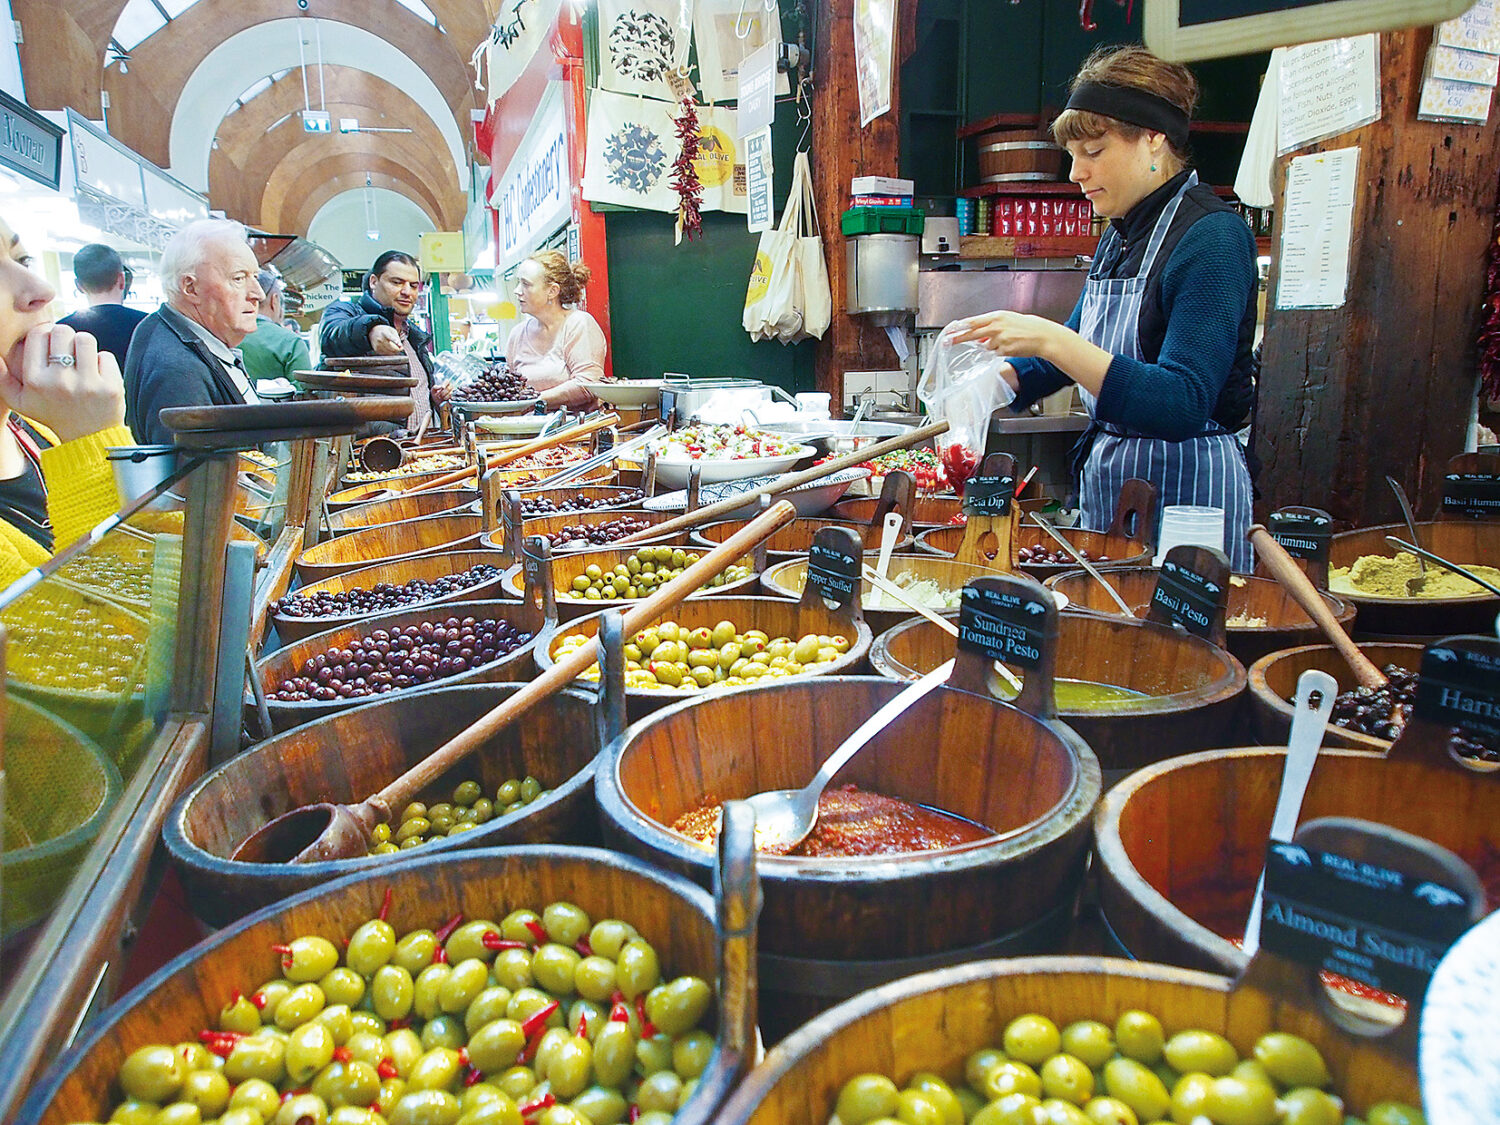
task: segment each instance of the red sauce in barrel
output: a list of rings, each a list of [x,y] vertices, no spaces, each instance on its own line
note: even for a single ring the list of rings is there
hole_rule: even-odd
[[[856,857],[910,853],[950,848],[982,840],[994,834],[989,828],[955,815],[846,785],[842,788],[825,790],[820,798],[818,822],[810,836],[788,854],[809,857]],[[720,820],[720,801],[710,799],[677,819],[672,826],[675,831],[706,844],[717,838]]]

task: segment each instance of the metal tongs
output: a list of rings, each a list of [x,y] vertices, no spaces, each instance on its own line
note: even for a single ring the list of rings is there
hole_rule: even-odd
[[[624,444],[614,446],[594,456],[567,467],[530,487],[537,489],[560,486],[603,465],[638,449],[667,432],[667,426],[658,424]]]

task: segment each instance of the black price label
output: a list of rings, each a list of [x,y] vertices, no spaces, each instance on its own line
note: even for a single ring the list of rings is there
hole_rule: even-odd
[[[1219,583],[1169,559],[1163,562],[1159,579],[1152,596],[1152,604],[1161,608],[1172,622],[1179,624],[1187,631],[1195,635],[1207,637],[1213,632],[1214,624],[1223,604],[1224,590]]]
[[[518,542],[518,550],[520,555],[526,589],[540,589],[543,581],[542,570],[545,561],[550,566],[550,560],[544,560],[541,553],[546,541],[539,537],[535,537],[525,543]]]
[[[1009,514],[1015,493],[1015,478],[1012,474],[982,474],[972,477],[965,486],[963,501],[963,510],[970,515],[1004,516]]]
[[[1432,645],[1424,652],[1413,710],[1418,717],[1437,724],[1458,728],[1481,739],[1500,739],[1500,659],[1500,644],[1481,640],[1450,644],[1442,642]]]
[[[1027,594],[966,585],[962,594],[959,622],[958,646],[1007,663],[1032,669],[1039,666],[1043,652],[1046,605]]]
[[[1321,970],[1337,973],[1418,1003],[1445,951],[1470,925],[1469,898],[1453,888],[1378,865],[1283,842],[1271,842],[1265,868],[1261,946]]]
[[[504,494],[501,501],[502,545],[504,549],[513,553],[519,550],[521,543],[523,516],[519,497],[512,494]]]
[[[1271,513],[1267,526],[1272,536],[1292,557],[1319,563],[1328,562],[1332,533],[1332,520],[1328,513],[1319,509],[1303,507],[1290,507]]]
[[[1443,511],[1475,518],[1500,518],[1500,476],[1484,473],[1461,472],[1447,474],[1445,478],[1442,503]]]
[[[848,604],[857,598],[862,587],[862,557],[845,549],[815,542],[809,547],[807,582],[824,598],[841,606]]]

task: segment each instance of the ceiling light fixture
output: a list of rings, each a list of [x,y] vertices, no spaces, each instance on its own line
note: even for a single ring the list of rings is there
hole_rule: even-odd
[[[367,172],[364,186],[365,230],[366,237],[371,241],[378,241],[380,237],[378,226],[378,218],[371,176]]]

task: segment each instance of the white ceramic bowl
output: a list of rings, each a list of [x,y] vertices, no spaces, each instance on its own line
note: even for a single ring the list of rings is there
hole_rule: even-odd
[[[561,412],[555,411],[546,415],[531,414],[492,416],[488,415],[480,417],[475,420],[476,429],[488,433],[516,436],[530,436],[538,434],[551,422],[557,419]]]
[[[656,403],[659,399],[663,383],[662,379],[620,379],[605,381],[585,381],[583,385],[598,399],[611,405],[623,407],[640,407]]]
[[[691,458],[666,458],[658,455],[656,462],[657,480],[670,488],[685,488],[688,484],[691,468],[696,463],[702,466],[701,483],[705,485],[741,480],[752,477],[773,476],[786,472],[798,461],[815,453],[812,446],[798,445],[792,453],[771,457],[732,459],[703,458],[696,461]]]

